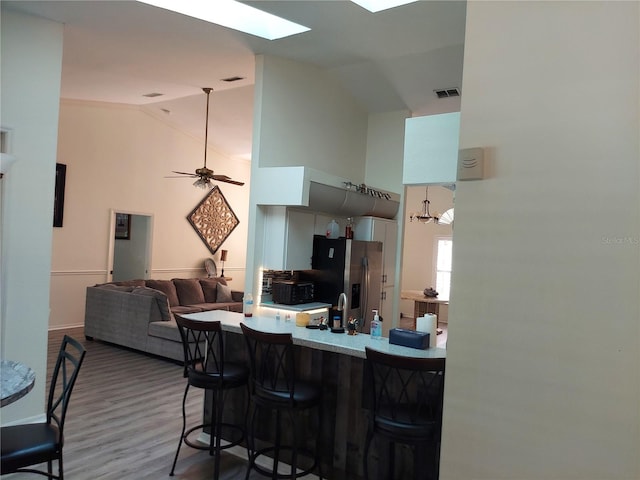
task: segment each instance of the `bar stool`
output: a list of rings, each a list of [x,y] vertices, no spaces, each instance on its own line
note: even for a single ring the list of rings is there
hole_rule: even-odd
[[[222,422],[225,392],[230,389],[246,386],[249,374],[248,368],[244,365],[229,362],[225,362],[223,336],[220,321],[196,321],[176,315],[176,321],[182,340],[184,355],[184,377],[188,379],[185,389],[182,405],[183,424],[180,439],[169,476],[173,476],[182,443],[186,444],[193,448],[204,450],[208,449],[211,455],[215,455],[214,464],[214,479],[218,480],[220,467],[220,451],[240,444],[245,439],[245,430],[243,426],[227,424]],[[199,424],[186,431],[186,412],[185,407],[188,391],[191,386],[211,391],[211,421],[207,424]],[[196,430],[202,429],[206,426],[210,426],[210,446],[193,443],[188,436]],[[233,429],[236,433],[238,438],[222,446],[221,441],[222,427]]]
[[[285,478],[295,479],[309,474],[317,468],[319,477],[322,478],[321,467],[319,459],[320,441],[320,430],[322,423],[321,390],[318,385],[300,380],[296,377],[294,347],[290,333],[267,333],[254,330],[241,322],[242,331],[246,342],[250,367],[250,379],[249,383],[250,395],[253,412],[248,418],[249,423],[248,434],[249,463],[245,478],[248,479],[251,469],[272,479]],[[275,438],[272,446],[255,450],[256,413],[261,409],[276,412]],[[299,435],[296,419],[300,412],[317,407],[318,416],[317,434],[313,453],[301,446],[308,435]],[[291,451],[290,463],[291,469],[289,474],[278,473],[278,465],[282,451]],[[256,462],[259,457],[273,451],[273,467],[270,472]],[[291,441],[287,445],[283,444],[283,412],[287,414],[290,424]],[[313,458],[312,465],[298,473],[298,455]]]
[[[366,357],[366,372],[372,385],[370,402],[373,406],[367,433],[363,458],[365,480],[369,479],[368,461],[369,449],[374,435],[379,435],[389,440],[389,458],[386,479],[393,479],[395,464],[395,445],[399,443],[412,446],[414,450],[414,479],[423,478],[438,479],[438,473],[445,366],[445,358],[423,358],[407,357],[389,354],[365,347]]]

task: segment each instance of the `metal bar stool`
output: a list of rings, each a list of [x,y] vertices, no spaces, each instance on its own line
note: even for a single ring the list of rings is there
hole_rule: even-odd
[[[246,474],[245,480],[249,478],[251,468],[272,479],[287,478],[295,479],[309,474],[317,468],[319,477],[322,478],[321,467],[319,459],[320,443],[320,431],[322,423],[321,390],[319,385],[300,380],[296,377],[294,347],[291,334],[286,333],[267,333],[254,330],[241,322],[241,326],[247,346],[250,366],[250,396],[254,411],[248,418],[249,423],[248,432],[249,463]],[[255,442],[256,424],[256,413],[260,410],[276,411],[275,439],[272,446],[256,450]],[[318,417],[317,434],[313,454],[301,446],[309,435],[300,435],[297,419],[299,412],[317,407]],[[290,474],[278,473],[278,465],[282,451],[290,451]],[[273,467],[270,472],[256,462],[257,458],[267,453],[273,453]],[[287,414],[290,424],[291,442],[287,445],[283,445],[283,413]],[[310,457],[314,460],[311,465],[302,471],[298,471],[298,456]]]
[[[370,401],[373,406],[367,433],[363,458],[365,480],[369,479],[368,459],[370,446],[374,435],[380,435],[389,441],[388,471],[385,478],[389,480],[393,478],[395,467],[395,444],[399,443],[412,446],[414,450],[414,478],[438,479],[438,473],[445,366],[445,358],[422,358],[408,357],[389,354],[365,347],[366,357],[366,372],[372,384]]]
[[[183,425],[179,443],[171,469],[170,476],[174,475],[175,468],[181,447],[183,442],[193,448],[204,450],[208,449],[210,454],[215,456],[214,463],[214,479],[219,479],[220,463],[220,451],[238,445],[244,440],[245,436],[244,426],[223,423],[222,416],[224,407],[225,391],[247,385],[249,373],[248,368],[244,365],[229,362],[225,362],[223,336],[220,321],[195,321],[176,315],[176,321],[182,340],[184,355],[184,377],[188,379],[185,389],[182,405]],[[191,386],[211,391],[211,420],[209,424],[202,424],[186,429],[186,411],[185,407],[188,391]],[[202,429],[206,426],[210,426],[210,446],[193,443],[188,436],[196,430]],[[237,438],[222,446],[222,427],[233,429],[237,434]]]
[[[77,340],[65,335],[61,344],[54,369],[49,390],[45,422],[24,424],[5,427],[0,428],[0,440],[1,454],[0,471],[3,475],[15,472],[25,472],[43,475],[50,479],[64,480],[63,457],[64,427],[69,400],[86,353],[85,349]],[[29,468],[43,462],[47,462],[47,472]],[[55,459],[58,463],[58,475],[53,474],[52,465]]]

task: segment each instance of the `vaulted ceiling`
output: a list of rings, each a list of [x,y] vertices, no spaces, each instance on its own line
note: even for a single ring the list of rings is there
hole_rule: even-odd
[[[409,109],[414,116],[459,110],[459,98],[437,99],[434,89],[461,88],[466,2],[454,0],[434,1],[425,0],[373,14],[348,0],[267,0],[242,2],[310,27],[311,31],[278,40],[270,41],[137,2],[136,1],[4,1],[2,6],[65,23],[61,97],[65,98],[136,105],[193,135],[204,136],[205,97],[200,88],[212,86],[209,143],[230,155],[246,158],[250,157],[255,54],[268,54],[317,65],[337,77],[369,113]],[[239,81],[225,82],[229,77],[242,77]],[[152,93],[163,94],[155,97],[143,96]]]

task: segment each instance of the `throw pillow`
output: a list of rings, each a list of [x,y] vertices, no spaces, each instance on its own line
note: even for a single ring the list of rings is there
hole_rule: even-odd
[[[180,305],[174,283],[170,280],[146,280],[146,286],[163,292],[167,296],[169,303],[171,307]]]
[[[172,279],[181,305],[192,305],[205,303],[205,299],[199,279],[193,278],[191,279]]]
[[[230,287],[219,282],[217,286],[217,303],[232,303],[233,301],[232,295]]]
[[[218,280],[213,278],[203,278],[199,280],[203,291],[204,297],[206,303],[215,303],[217,300],[217,290]]]

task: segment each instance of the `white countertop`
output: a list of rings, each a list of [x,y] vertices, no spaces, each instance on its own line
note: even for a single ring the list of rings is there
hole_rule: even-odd
[[[321,350],[349,355],[361,358],[366,358],[365,351],[365,345],[386,353],[411,357],[426,358],[446,358],[446,349],[440,348],[431,348],[423,350],[389,344],[388,337],[377,340],[371,339],[370,335],[361,333],[352,337],[345,333],[333,333],[329,330],[309,329],[305,327],[297,327],[294,321],[277,320],[273,318],[255,316],[246,318],[240,313],[217,310],[182,315],[186,318],[202,321],[221,321],[223,331],[242,333],[240,325],[241,322],[254,329],[270,333],[292,333],[293,344]]]
[[[302,304],[291,305],[281,304],[273,302],[262,302],[259,307],[264,307],[272,309],[281,310],[300,312],[326,308],[329,308],[333,305],[319,302],[314,302]]]

